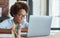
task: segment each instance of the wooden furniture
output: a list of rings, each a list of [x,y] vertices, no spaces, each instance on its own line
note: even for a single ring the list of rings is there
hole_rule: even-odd
[[[0,29],[0,34],[11,34],[11,29]],[[28,30],[28,28],[22,28],[22,32],[27,32]]]
[[[57,32],[55,34],[52,34],[48,36],[43,36],[43,37],[21,37],[21,38],[60,38],[60,32]],[[6,36],[3,35],[2,36],[0,35],[0,38],[11,38],[11,36],[10,35],[6,35]],[[5,37],[8,36],[8,37]],[[4,37],[3,37],[4,36]]]
[[[11,30],[9,29],[0,29],[0,34],[11,34]]]
[[[22,32],[28,32],[28,28],[22,28]]]

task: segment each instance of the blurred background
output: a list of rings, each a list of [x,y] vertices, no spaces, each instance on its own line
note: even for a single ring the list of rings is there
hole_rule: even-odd
[[[29,23],[29,19],[30,15],[34,15],[47,16],[52,16],[53,17],[52,21],[51,30],[60,30],[60,0],[0,0],[0,23],[4,20],[9,18],[11,18],[9,17],[14,18],[12,17],[11,16],[9,13],[10,8],[15,2],[20,1],[24,1],[28,2],[29,6],[30,6],[30,10],[28,14],[28,16],[27,14],[25,21],[26,19]]]

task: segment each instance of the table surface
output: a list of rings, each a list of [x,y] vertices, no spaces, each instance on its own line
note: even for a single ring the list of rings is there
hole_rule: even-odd
[[[60,38],[60,32],[57,32],[48,36],[40,37],[20,37],[23,38]],[[13,35],[9,34],[0,34],[0,38],[13,38],[11,36]]]
[[[1,29],[0,27],[0,34],[11,34],[11,29]],[[20,32],[28,32],[28,28],[22,28],[22,31]]]
[[[60,30],[58,33],[56,30],[56,33],[50,32],[52,33],[48,36],[42,37],[21,37],[24,38],[60,38]],[[9,34],[5,34],[7,33],[3,34],[0,34],[0,37],[1,38],[13,38],[11,36],[13,35]],[[0,29],[0,33],[2,32],[6,32],[9,33],[10,31],[9,29],[9,31],[6,29],[2,29],[4,30]],[[28,28],[24,28],[23,27],[22,32],[26,32],[27,34]],[[8,36],[9,37],[7,37],[7,36]]]

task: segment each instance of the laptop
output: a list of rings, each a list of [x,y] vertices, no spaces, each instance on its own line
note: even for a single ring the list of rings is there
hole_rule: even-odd
[[[37,36],[46,36],[50,34],[51,25],[52,17],[50,16],[35,16],[31,15],[30,17],[28,29],[28,37],[31,37],[34,36],[32,37]]]

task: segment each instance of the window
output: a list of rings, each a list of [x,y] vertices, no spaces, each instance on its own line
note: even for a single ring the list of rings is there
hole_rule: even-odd
[[[60,3],[59,5],[60,0],[49,0],[49,16],[50,16],[54,17],[52,19],[52,23],[51,27],[54,28],[60,28],[60,23],[59,25],[60,19],[60,13],[59,9],[60,7]]]
[[[59,10],[60,7],[60,3],[59,5],[60,1],[60,0],[42,0],[38,1],[40,0],[36,1],[38,0],[35,1],[33,0],[33,15],[38,15],[43,16],[47,15],[52,16],[52,23],[51,28],[58,29],[56,30],[60,29],[60,23],[59,25],[60,19],[60,8]],[[39,4],[36,3],[39,2]],[[34,6],[34,4],[35,4],[35,5]],[[39,8],[40,8],[40,9],[39,10]]]

